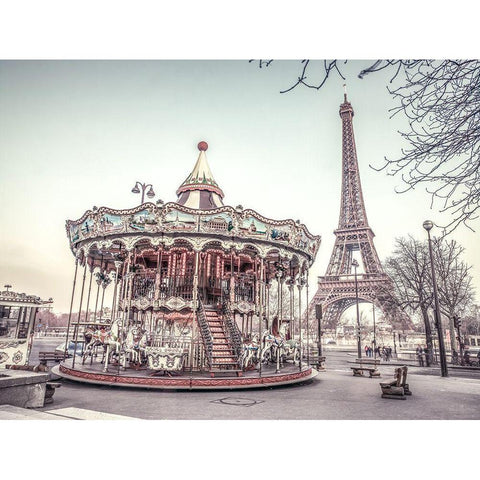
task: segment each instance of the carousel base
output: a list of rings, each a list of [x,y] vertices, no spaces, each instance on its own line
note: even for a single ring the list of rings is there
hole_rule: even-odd
[[[210,390],[233,389],[266,388],[307,382],[319,374],[315,369],[308,365],[303,366],[301,371],[298,365],[289,364],[284,365],[279,373],[275,373],[275,366],[262,366],[262,374],[260,377],[258,370],[246,371],[240,377],[226,371],[212,378],[209,372],[190,372],[175,373],[170,376],[162,375],[147,369],[136,370],[132,369],[123,370],[113,365],[109,366],[108,372],[103,372],[103,364],[83,365],[76,363],[73,369],[72,360],[68,359],[51,369],[54,374],[69,380],[98,385],[138,388],[184,390]]]

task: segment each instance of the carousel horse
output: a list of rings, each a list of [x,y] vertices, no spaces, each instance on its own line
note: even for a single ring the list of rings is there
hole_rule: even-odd
[[[260,361],[264,364],[268,363],[275,358],[274,353],[274,347],[277,342],[277,340],[275,336],[267,330],[262,335],[260,355],[259,356]]]
[[[299,344],[296,340],[290,339],[292,340],[283,340],[280,346],[280,354],[281,364],[288,360],[292,360],[294,365],[300,360],[300,351]]]
[[[107,371],[107,367],[111,356],[114,353],[120,354],[120,349],[121,345],[119,341],[119,327],[120,319],[111,323],[110,330],[106,331],[103,327],[96,330],[89,328],[85,333],[85,337],[90,339],[89,343],[86,345],[82,360],[83,365],[89,354],[93,354],[93,349],[101,345],[104,349],[104,358],[102,358],[102,363],[105,359],[104,371]]]
[[[133,326],[129,328],[123,347],[122,352],[123,367],[125,370],[127,359],[132,364],[138,368],[141,365],[148,341],[147,331],[143,332],[141,328],[137,326]]]
[[[259,357],[258,355],[260,346],[257,340],[252,338],[251,340],[244,342],[243,347],[243,351],[241,357],[241,364],[243,369],[247,370],[255,368],[255,367],[259,361]]]
[[[103,346],[103,344],[100,340],[100,329],[94,329],[94,327],[89,325],[86,329],[84,333],[85,343],[85,347],[84,352],[82,356],[82,364],[84,364],[87,357],[91,355],[93,360],[94,350],[99,346]]]
[[[120,355],[121,349],[121,344],[119,340],[119,325],[121,322],[121,320],[115,320],[111,325],[110,330],[101,335],[101,341],[106,347],[105,362],[103,371],[106,373],[110,359],[110,356],[114,353]]]

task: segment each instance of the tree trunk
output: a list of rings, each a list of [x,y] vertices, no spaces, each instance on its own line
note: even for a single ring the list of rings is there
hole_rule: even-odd
[[[427,309],[422,307],[421,311],[425,326],[426,342],[427,347],[428,351],[428,355],[426,355],[426,365],[429,366],[433,363],[433,343],[431,327]]]

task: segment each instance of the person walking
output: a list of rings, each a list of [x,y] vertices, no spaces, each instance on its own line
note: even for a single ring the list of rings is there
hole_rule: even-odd
[[[464,356],[464,364],[468,366],[470,365],[470,354],[468,348],[469,347],[465,347]]]
[[[429,367],[431,363],[430,354],[429,350],[427,345],[425,345],[423,349],[424,354],[425,358],[425,363],[427,367]]]
[[[418,362],[419,366],[424,366],[423,355],[423,350],[421,346],[422,345],[417,345],[416,351],[415,352]]]
[[[458,354],[456,350],[454,350],[453,349],[451,358],[452,364],[453,365],[458,365],[459,361],[458,360]]]

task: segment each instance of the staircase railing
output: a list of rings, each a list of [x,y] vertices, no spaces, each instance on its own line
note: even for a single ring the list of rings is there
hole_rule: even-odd
[[[240,364],[240,357],[242,353],[243,349],[243,344],[242,340],[241,333],[233,317],[229,304],[228,299],[228,295],[224,294],[223,296],[222,309],[224,318],[224,322],[227,330],[234,353],[237,358],[237,360]]]
[[[205,352],[210,369],[212,366],[213,339],[213,336],[210,330],[206,317],[205,308],[203,302],[199,298],[199,308],[197,317],[204,344]]]

